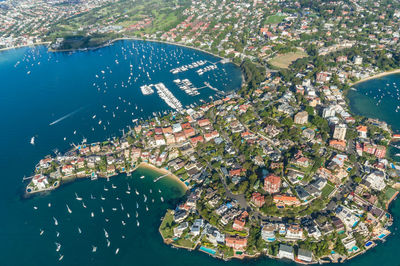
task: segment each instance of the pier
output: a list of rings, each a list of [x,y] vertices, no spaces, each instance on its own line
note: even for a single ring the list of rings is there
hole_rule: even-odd
[[[166,173],[168,174],[165,174],[161,176],[160,176],[153,180],[154,183],[167,176],[171,174],[170,173]]]

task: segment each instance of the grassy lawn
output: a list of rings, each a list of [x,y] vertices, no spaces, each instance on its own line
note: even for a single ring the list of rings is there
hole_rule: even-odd
[[[334,187],[332,185],[328,184],[322,189],[322,196],[323,198],[327,198],[334,189]]]
[[[194,243],[187,239],[178,239],[178,240],[173,243],[175,243],[180,246],[182,246],[188,248],[192,248],[194,247]]]
[[[308,56],[307,53],[297,50],[299,51],[283,54],[279,54],[270,60],[269,63],[276,67],[281,68],[287,69],[291,63],[295,61],[300,58],[306,57]]]
[[[394,189],[390,187],[386,190],[385,195],[386,200],[390,200],[397,191],[397,190]]]
[[[278,15],[272,15],[266,18],[266,19],[264,23],[267,24],[277,24],[281,22],[285,19],[286,16],[280,15],[276,14]]]
[[[172,210],[168,210],[160,226],[160,231],[164,239],[165,238],[172,238],[173,236],[172,223],[173,225],[173,217]]]

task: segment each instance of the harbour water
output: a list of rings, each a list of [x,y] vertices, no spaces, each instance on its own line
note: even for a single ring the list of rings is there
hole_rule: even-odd
[[[2,124],[0,134],[0,167],[1,171],[0,208],[2,215],[0,222],[0,265],[173,265],[230,265],[296,265],[291,262],[278,261],[265,258],[244,261],[234,260],[227,262],[215,259],[203,253],[171,248],[163,243],[158,231],[160,220],[167,208],[173,208],[183,194],[183,188],[173,180],[164,178],[155,183],[151,180],[159,175],[146,169],[139,169],[129,177],[122,175],[112,177],[108,183],[104,178],[93,181],[85,179],[65,184],[55,191],[26,199],[21,197],[24,187],[21,181],[22,176],[31,174],[38,160],[56,148],[64,152],[72,141],[76,143],[85,138],[90,142],[103,140],[109,137],[122,135],[120,130],[131,124],[132,119],[146,118],[156,112],[171,110],[155,93],[147,96],[141,95],[140,86],[145,84],[163,82],[185,106],[215,94],[212,90],[201,88],[199,96],[188,96],[174,84],[173,79],[188,79],[199,88],[204,81],[221,90],[225,91],[239,88],[241,81],[240,70],[232,64],[217,64],[218,68],[199,76],[194,69],[174,75],[167,70],[199,60],[220,61],[216,57],[189,49],[165,44],[123,41],[108,47],[93,51],[68,53],[48,53],[44,47],[24,48],[0,53],[0,117]],[[397,231],[400,215],[400,205],[396,201],[391,207],[395,219],[393,233],[386,241],[364,255],[351,261],[345,265],[399,265],[395,256],[400,239]],[[122,87],[121,80],[127,81],[130,74],[130,63],[135,68],[133,72],[138,74],[143,55],[148,59],[151,54],[154,65],[162,60],[163,54],[171,55],[167,67],[159,66],[162,70],[150,69],[151,82],[146,74],[127,87]],[[139,50],[137,55],[125,58],[121,51],[133,51],[132,44]],[[31,136],[35,136],[35,145],[30,144]],[[182,55],[172,59],[174,52]],[[93,82],[102,87],[100,92]]]

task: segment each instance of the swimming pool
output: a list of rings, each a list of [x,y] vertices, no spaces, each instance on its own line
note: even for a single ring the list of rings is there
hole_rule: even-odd
[[[377,237],[380,239],[381,239],[385,237],[387,235],[384,234],[382,234]]]
[[[368,241],[365,245],[365,247],[368,247],[372,245],[372,241]]]
[[[201,250],[212,255],[215,255],[216,253],[216,251],[212,249],[202,246],[201,245],[200,250]]]

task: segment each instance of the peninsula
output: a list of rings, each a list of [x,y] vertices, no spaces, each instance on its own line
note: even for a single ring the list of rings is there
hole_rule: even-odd
[[[190,189],[174,210],[167,210],[159,229],[165,243],[191,250],[196,249],[221,259],[250,258],[264,255],[272,258],[287,259],[306,264],[345,261],[366,252],[388,236],[393,221],[388,209],[398,193],[400,166],[387,155],[387,150],[400,136],[383,121],[352,115],[345,95],[357,81],[400,68],[399,44],[400,4],[383,1],[366,2],[350,1],[237,1],[228,3],[222,1],[183,1],[153,12],[144,12],[143,6],[159,8],[163,1],[151,1],[139,7],[131,3],[127,9],[117,8],[125,5],[128,1],[116,1],[116,6],[101,0],[87,11],[66,18],[49,26],[43,40],[52,42],[50,47],[55,50],[83,48],[102,45],[115,38],[134,37],[163,41],[195,47],[232,60],[241,66],[245,80],[243,87],[238,91],[197,107],[185,109],[138,123],[126,134],[108,141],[76,145],[66,153],[44,158],[36,165],[35,173],[26,191],[32,193],[54,189],[66,179],[84,177],[109,177],[122,173],[129,173],[144,162],[167,171],[184,183]],[[2,43],[10,47],[21,42],[2,37]],[[7,27],[9,35],[16,27]],[[92,17],[98,17],[97,23],[92,22]],[[112,13],[114,17],[98,15]]]

